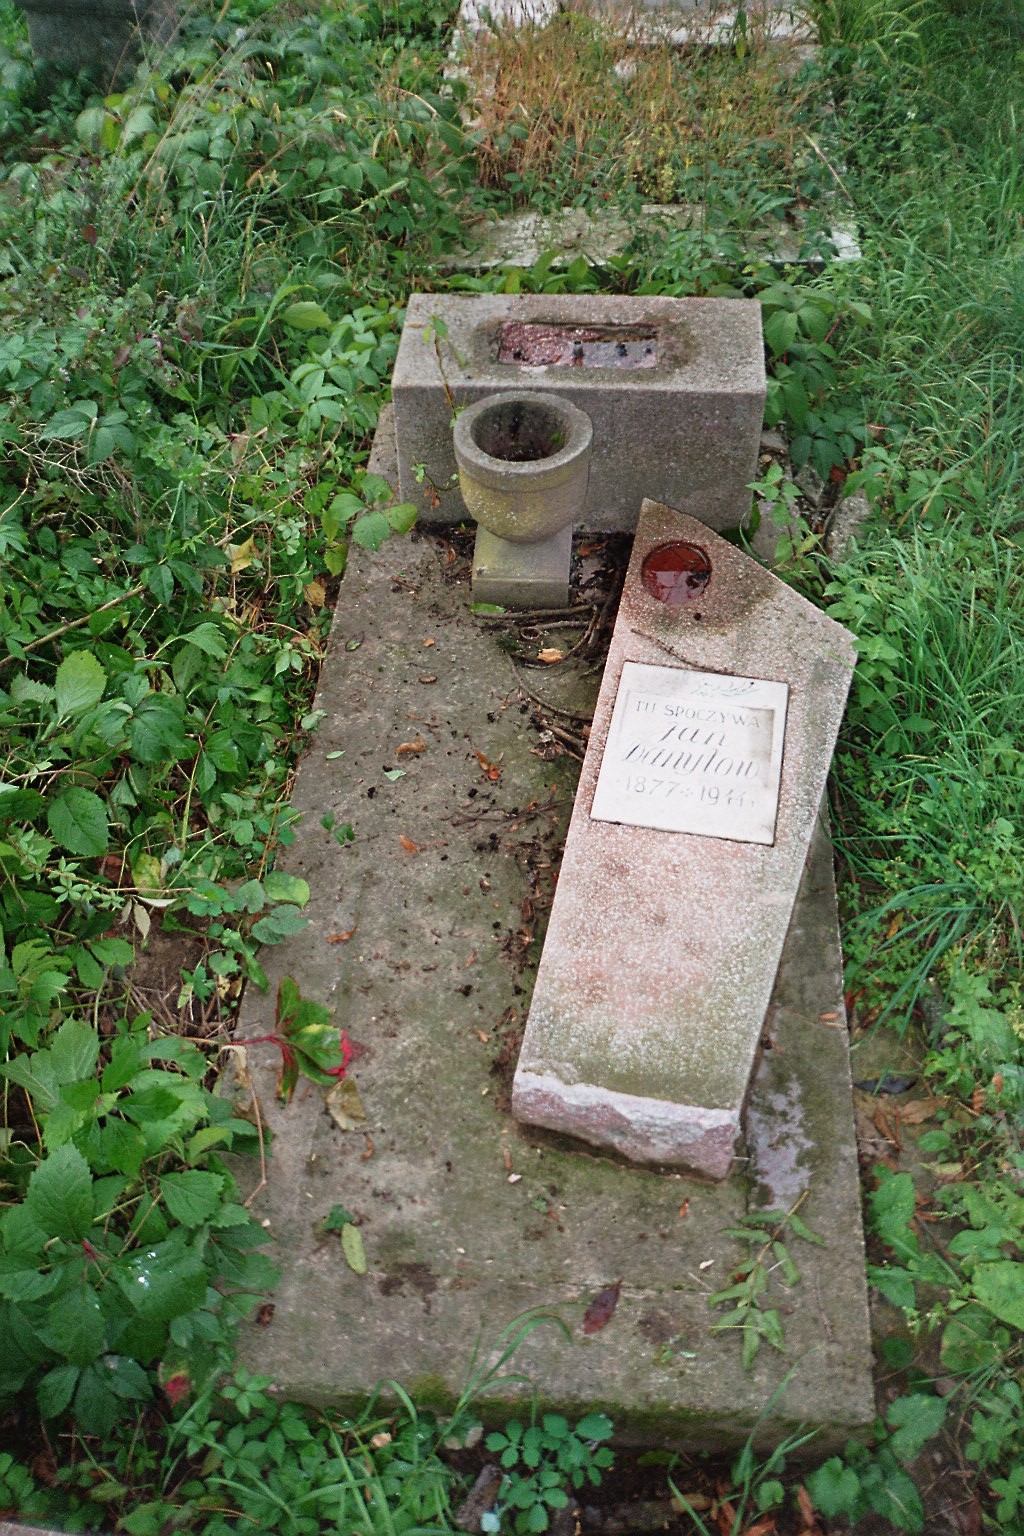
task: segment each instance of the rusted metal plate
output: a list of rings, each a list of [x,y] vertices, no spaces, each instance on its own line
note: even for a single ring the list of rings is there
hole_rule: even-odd
[[[510,321],[503,324],[500,332],[498,362],[528,367],[547,366],[629,369],[654,368],[657,360],[657,333],[652,329],[589,326],[535,322]]]

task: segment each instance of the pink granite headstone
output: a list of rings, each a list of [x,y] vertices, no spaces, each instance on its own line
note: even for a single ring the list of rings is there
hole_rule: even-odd
[[[728,1172],[764,1021],[818,811],[856,657],[850,633],[708,527],[668,507],[645,500],[602,685],[513,1088],[513,1111],[521,1121],[586,1140],[638,1162],[685,1168],[716,1179]]]

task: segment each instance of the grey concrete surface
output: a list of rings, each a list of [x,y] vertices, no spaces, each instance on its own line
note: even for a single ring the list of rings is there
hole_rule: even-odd
[[[304,818],[283,864],[312,885],[308,929],[263,954],[272,990],[245,998],[240,1037],[266,1032],[279,978],[294,975],[307,996],[332,1004],[356,1051],[350,1070],[367,1119],[343,1131],[326,1110],[323,1091],[304,1083],[287,1107],[274,1100],[275,1051],[253,1045],[246,1063],[273,1141],[268,1184],[253,1201],[282,1274],[270,1323],[244,1330],[241,1358],[289,1393],[316,1403],[356,1404],[381,1381],[396,1378],[420,1400],[449,1405],[498,1354],[503,1331],[535,1307],[562,1320],[533,1330],[480,1408],[496,1420],[531,1397],[571,1414],[604,1407],[627,1441],[706,1447],[738,1445],[751,1431],[765,1445],[804,1425],[820,1431],[814,1454],[840,1444],[873,1414],[862,1243],[837,929],[828,847],[819,843],[794,916],[748,1108],[749,1135],[724,1186],[634,1167],[519,1129],[508,1111],[508,1083],[533,978],[536,945],[525,943],[557,865],[575,787],[571,761],[545,762],[516,671],[489,628],[468,615],[468,585],[448,579],[443,547],[428,539],[351,552],[318,699],[325,717],[299,771],[293,802]],[[789,1208],[804,1195],[801,1212],[824,1245],[790,1244],[802,1278],[790,1291],[771,1278],[768,1297],[783,1319],[785,1351],[763,1348],[752,1371],[741,1369],[739,1337],[715,1332],[707,1294],[725,1285],[744,1248],[726,1232],[750,1208]],[[355,1275],[320,1222],[338,1203],[356,1218],[367,1254],[367,1273]],[[621,1279],[621,1301],[607,1328],[585,1337],[580,1322],[594,1295]],[[320,824],[325,813],[352,824],[355,840],[341,848]],[[555,686],[529,673],[534,693]]]

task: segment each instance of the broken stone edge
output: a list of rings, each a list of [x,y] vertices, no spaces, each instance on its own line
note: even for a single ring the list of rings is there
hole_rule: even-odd
[[[512,1111],[516,1118],[532,1126],[564,1134],[571,1123],[573,1135],[593,1145],[611,1150],[635,1163],[693,1168],[713,1179],[725,1178],[731,1165],[735,1143],[740,1131],[740,1115],[736,1110],[704,1108],[620,1092],[589,1083],[568,1084],[553,1075],[524,1070],[517,1073],[512,1096]]]

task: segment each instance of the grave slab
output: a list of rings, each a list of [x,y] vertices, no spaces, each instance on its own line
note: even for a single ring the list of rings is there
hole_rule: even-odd
[[[705,225],[703,206],[690,204],[644,204],[638,216],[629,218],[612,212],[589,214],[585,209],[565,208],[553,215],[528,210],[468,225],[468,245],[445,258],[440,265],[447,271],[488,271],[509,267],[531,267],[550,252],[552,268],[563,269],[580,257],[599,267],[622,255],[637,240],[650,242]],[[861,259],[856,228],[851,218],[838,213],[822,242],[809,243],[801,229],[783,221],[736,233],[750,258],[767,261],[781,268],[798,264],[816,272],[829,265]]]
[[[634,530],[639,507],[636,485],[718,529],[736,526],[750,510],[749,484],[755,476],[766,385],[759,304],[748,300],[647,298],[577,295],[461,296],[412,294],[392,379],[401,496],[433,523],[461,522],[467,515],[457,482],[452,436],[452,411],[496,392],[526,388],[568,399],[591,417],[594,430],[589,493],[581,525],[591,530]],[[622,343],[628,366],[590,365],[585,352],[590,336]],[[554,344],[558,332],[578,334],[579,356]],[[641,343],[639,357],[632,357],[633,342]]]
[[[253,1202],[282,1275],[271,1321],[243,1329],[242,1361],[300,1400],[355,1408],[379,1382],[396,1378],[422,1402],[450,1407],[473,1373],[496,1360],[501,1333],[532,1307],[562,1319],[568,1335],[547,1324],[527,1336],[510,1367],[536,1386],[540,1407],[572,1414],[606,1408],[624,1442],[703,1448],[774,1444],[801,1426],[819,1431],[809,1454],[824,1456],[873,1417],[864,1269],[839,948],[829,847],[818,840],[793,921],[766,1031],[769,1042],[750,1095],[749,1140],[738,1149],[735,1176],[719,1186],[623,1164],[550,1137],[529,1138],[508,1113],[509,1078],[533,978],[532,950],[522,951],[523,918],[555,866],[575,787],[570,760],[543,761],[519,675],[489,628],[468,615],[468,583],[449,580],[445,546],[426,539],[351,552],[318,696],[324,718],[299,770],[293,803],[304,815],[282,865],[310,880],[309,928],[263,954],[271,991],[246,994],[240,1034],[266,1032],[281,976],[296,976],[305,995],[332,1003],[356,1050],[350,1071],[368,1118],[345,1132],[329,1116],[321,1091],[303,1084],[287,1107],[274,1099],[275,1052],[254,1044],[246,1063],[274,1142],[267,1185]],[[801,1213],[824,1246],[791,1243],[802,1279],[790,1291],[768,1281],[784,1325],[784,1352],[763,1348],[751,1371],[741,1369],[739,1336],[713,1332],[707,1294],[724,1284],[744,1250],[726,1232],[748,1210],[790,1208],[803,1197]],[[353,1274],[321,1221],[337,1203],[356,1217],[367,1253],[367,1274]],[[531,1386],[506,1379],[479,1406],[492,1423],[529,1407]],[[580,1325],[593,1295],[621,1278],[621,1300],[607,1328],[587,1337]],[[326,812],[352,824],[356,839],[342,849],[320,824]],[[398,756],[398,746],[418,736],[427,750]]]
[[[758,1046],[856,658],[850,634],[738,549],[671,508],[645,500],[597,706],[513,1090],[513,1112],[526,1123],[582,1138],[640,1162],[677,1165],[717,1179],[728,1173]],[[652,551],[678,540],[704,558],[692,599],[675,608],[653,596],[644,566]]]

